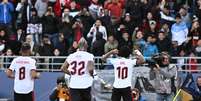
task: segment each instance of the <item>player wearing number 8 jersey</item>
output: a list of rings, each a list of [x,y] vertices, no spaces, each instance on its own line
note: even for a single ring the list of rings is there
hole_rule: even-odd
[[[34,101],[33,91],[34,89],[34,79],[38,78],[39,77],[39,73],[36,72],[36,61],[28,56],[32,55],[31,54],[30,48],[31,48],[29,44],[27,43],[23,43],[21,49],[21,54],[22,56],[17,57],[12,61],[10,66],[6,71],[7,76],[10,78],[14,78],[14,101]]]
[[[123,97],[123,100],[126,101],[132,101],[131,91],[131,87],[132,73],[134,65],[139,64],[140,64],[144,63],[144,59],[141,53],[137,50],[134,51],[136,56],[136,59],[128,59],[131,53],[131,52],[128,46],[123,46],[122,48],[121,46],[119,50],[115,49],[109,52],[102,56],[102,58],[104,61],[112,54],[118,54],[119,57],[117,58],[110,58],[110,62],[114,67],[114,72],[115,78],[113,86],[112,95],[112,101],[121,101],[121,97]]]
[[[81,38],[78,44],[78,51],[75,52],[69,55],[64,63],[61,68],[63,72],[69,74],[70,76],[70,80],[69,85],[70,89],[71,101],[91,101],[91,88],[93,80],[94,62],[94,56],[90,53],[86,52],[87,50],[87,41],[83,38]]]

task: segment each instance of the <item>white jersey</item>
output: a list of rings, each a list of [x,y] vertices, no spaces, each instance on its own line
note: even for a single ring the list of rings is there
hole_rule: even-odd
[[[14,59],[11,64],[9,69],[15,72],[14,88],[14,91],[17,93],[24,94],[31,93],[29,92],[33,91],[34,87],[34,81],[31,77],[31,70],[36,70],[36,61],[33,59],[29,57],[18,57]]]
[[[131,83],[132,77],[133,66],[136,65],[136,59],[133,60],[124,58],[111,58],[110,61],[112,65],[113,63],[114,68],[114,72],[115,78],[113,86],[115,88],[122,88],[131,87]]]
[[[92,75],[91,77],[88,71],[87,66],[88,61],[94,61],[94,56],[91,54],[87,52],[83,51],[78,51],[74,53],[69,55],[66,60],[69,64],[68,70],[72,73],[71,74],[69,86],[70,88],[83,89],[90,87],[92,84],[93,80]]]

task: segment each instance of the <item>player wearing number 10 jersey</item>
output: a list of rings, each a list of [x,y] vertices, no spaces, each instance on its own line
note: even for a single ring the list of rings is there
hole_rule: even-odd
[[[14,78],[14,101],[34,101],[33,91],[34,89],[34,79],[38,78],[39,77],[39,73],[36,72],[36,61],[28,56],[32,55],[30,50],[31,48],[29,44],[27,43],[23,43],[21,49],[21,55],[23,56],[16,57],[12,62],[10,66],[6,71],[7,76],[10,78]],[[14,72],[14,76],[13,74]]]
[[[78,51],[69,55],[64,63],[61,68],[63,72],[69,74],[70,76],[70,80],[69,85],[70,89],[71,101],[91,101],[91,88],[93,80],[93,76],[94,66],[94,56],[91,54],[87,52],[86,53],[87,47],[87,41],[83,38],[81,38],[78,44]]]
[[[109,60],[114,67],[114,72],[115,78],[113,86],[112,95],[112,101],[121,101],[121,97],[123,97],[123,101],[132,101],[131,91],[131,87],[132,73],[134,65],[144,63],[144,59],[141,53],[137,50],[134,51],[136,55],[136,59],[128,59],[131,53],[129,47],[125,46],[122,47],[121,46],[119,50],[115,49],[109,52],[102,56],[102,59],[105,60],[112,54],[118,54],[119,57],[117,58],[112,58]]]

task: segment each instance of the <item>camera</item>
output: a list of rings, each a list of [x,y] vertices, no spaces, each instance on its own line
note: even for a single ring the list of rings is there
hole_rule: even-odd
[[[161,54],[156,54],[152,56],[151,59],[147,60],[146,59],[146,63],[148,63],[148,67],[152,69],[156,67],[156,63],[157,64],[160,66],[164,65],[162,63],[163,59],[163,55]]]

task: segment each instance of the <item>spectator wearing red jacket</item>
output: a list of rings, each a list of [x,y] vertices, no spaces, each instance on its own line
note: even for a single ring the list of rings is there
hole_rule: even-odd
[[[113,1],[107,4],[106,2],[105,7],[105,8],[109,10],[110,12],[111,18],[113,19],[111,19],[113,24],[118,23],[119,22],[123,12],[123,7],[122,3],[118,0],[111,0]]]

